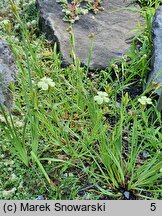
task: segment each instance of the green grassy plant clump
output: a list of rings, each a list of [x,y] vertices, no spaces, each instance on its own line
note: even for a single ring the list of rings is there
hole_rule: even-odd
[[[141,7],[145,7],[146,5],[146,7],[151,6],[156,6],[154,5],[162,3],[162,1],[160,0],[136,0],[136,1]]]
[[[71,1],[65,0],[57,0],[58,3],[61,4],[61,5],[63,9],[61,10],[65,13],[65,17],[62,19],[67,22],[73,23],[78,20],[79,20],[79,15],[84,15],[88,14],[89,11],[93,11],[91,12],[96,13],[99,11],[105,10],[104,9],[101,5],[102,1],[100,0],[75,0]]]
[[[27,14],[23,15],[21,7],[11,0],[9,10],[11,14],[6,22],[7,13],[0,22],[3,27],[1,31],[8,42],[16,58],[18,68],[17,83],[12,87],[15,97],[15,107],[11,112],[1,106],[0,119],[0,159],[0,199],[35,199],[40,195],[48,199],[161,199],[162,193],[161,181],[162,177],[162,137],[161,132],[162,128],[161,113],[157,111],[154,92],[159,87],[152,82],[144,92],[141,87],[145,84],[147,75],[150,71],[151,49],[151,21],[155,11],[155,5],[143,8],[141,13],[146,19],[145,29],[140,25],[129,52],[120,60],[114,60],[111,66],[104,70],[92,72],[87,68],[81,67],[80,62],[75,53],[75,42],[72,28],[68,28],[71,54],[73,60],[67,68],[61,68],[61,55],[56,52],[58,46],[51,47],[42,35],[37,37],[37,26],[28,27],[30,10],[25,9]],[[89,39],[92,46],[89,53],[88,66],[93,50],[93,42],[95,35],[91,35]],[[37,12],[32,19],[37,20]]]

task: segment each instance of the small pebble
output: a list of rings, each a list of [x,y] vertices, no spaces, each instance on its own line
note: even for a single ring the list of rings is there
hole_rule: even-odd
[[[40,195],[38,196],[37,196],[36,200],[45,200],[44,197],[45,196]]]
[[[149,154],[145,149],[143,152],[143,157],[146,158],[147,158]]]
[[[124,193],[125,198],[129,199],[130,197],[130,192],[126,191]]]

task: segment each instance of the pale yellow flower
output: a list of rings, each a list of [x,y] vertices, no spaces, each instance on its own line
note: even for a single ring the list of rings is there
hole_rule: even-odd
[[[108,98],[108,94],[106,92],[98,91],[97,94],[99,95],[95,96],[94,95],[94,100],[99,104],[101,104],[105,102],[106,103],[107,103],[111,100]]]
[[[147,98],[146,96],[140,96],[142,97],[138,99],[138,103],[139,102],[143,105],[152,104],[152,102],[151,98]]]
[[[38,87],[45,91],[48,90],[49,86],[52,87],[56,86],[55,85],[55,84],[51,78],[43,77],[38,83]]]

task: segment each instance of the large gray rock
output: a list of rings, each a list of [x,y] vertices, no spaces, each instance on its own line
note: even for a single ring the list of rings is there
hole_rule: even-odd
[[[13,104],[13,96],[11,91],[10,88],[11,83],[14,83],[16,79],[16,68],[15,59],[6,41],[2,40],[0,40],[0,104],[10,109],[12,108]]]
[[[157,10],[155,16],[153,17],[152,28],[153,47],[152,64],[152,70],[150,74],[149,75],[148,79],[148,83],[151,81],[158,83],[160,85],[162,85],[162,6],[160,6]],[[157,90],[157,94],[159,95],[161,94],[161,90]]]
[[[158,86],[162,86],[162,6],[160,6],[157,10],[155,16],[153,17],[152,28],[153,47],[152,64],[152,70],[148,77],[147,83],[154,82],[158,84],[160,85]],[[157,108],[160,112],[162,109],[162,93],[161,89],[160,89],[155,92],[160,96],[157,106]]]
[[[88,37],[89,34],[94,33],[94,45],[92,57],[90,67],[92,70],[106,68],[114,58],[121,58],[123,54],[125,54],[130,46],[131,40],[133,35],[132,30],[136,29],[140,17],[138,13],[132,10],[128,9],[128,5],[132,6],[128,0],[103,0],[103,6],[105,10],[95,15],[92,13],[85,15],[80,16],[80,20],[73,24],[73,29],[75,37],[76,47],[76,53],[80,60],[83,65],[87,65],[88,58],[90,47],[90,40]],[[66,23],[62,20],[64,16],[61,6],[54,0],[37,0],[37,5],[39,9],[40,13],[40,29],[45,33],[48,40],[58,43],[59,50],[61,51],[63,58],[63,63],[66,65],[72,62],[72,60],[69,55],[70,51],[69,46],[69,36],[66,30],[70,23]]]

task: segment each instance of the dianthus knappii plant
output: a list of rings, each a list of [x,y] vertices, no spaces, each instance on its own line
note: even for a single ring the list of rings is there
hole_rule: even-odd
[[[67,22],[73,23],[78,20],[79,20],[79,15],[85,15],[89,12],[98,13],[96,12],[101,11],[105,9],[100,5],[102,4],[102,0],[57,0],[58,3],[60,3],[63,9],[61,10],[65,13],[65,17],[62,19]]]

